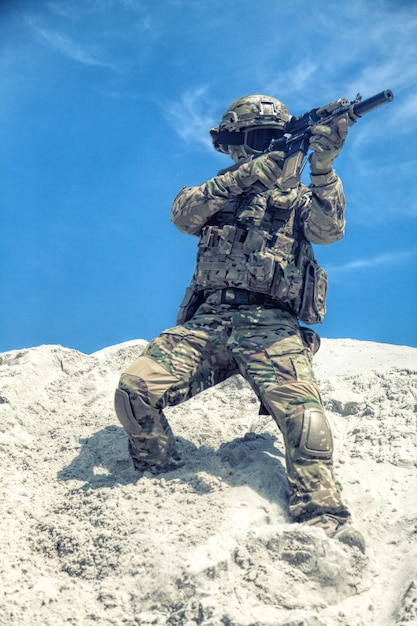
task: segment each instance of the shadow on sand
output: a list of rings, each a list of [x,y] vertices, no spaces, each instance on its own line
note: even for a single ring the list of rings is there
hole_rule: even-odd
[[[207,446],[196,447],[193,443],[181,437],[176,438],[179,451],[185,463],[181,468],[157,475],[167,480],[180,480],[192,485],[196,492],[204,493],[200,481],[195,480],[198,473],[205,472],[219,478],[232,486],[246,485],[268,500],[282,503],[287,496],[287,483],[284,456],[275,445],[276,437],[266,433],[259,434],[248,433],[244,436],[222,444],[217,450]],[[136,471],[128,453],[127,436],[122,427],[112,425],[98,431],[91,437],[81,440],[81,449],[72,462],[58,473],[58,479],[64,481],[76,480],[84,483],[79,488],[85,490],[90,489],[111,488],[117,485],[135,484],[143,478],[154,478],[150,472],[142,473]]]

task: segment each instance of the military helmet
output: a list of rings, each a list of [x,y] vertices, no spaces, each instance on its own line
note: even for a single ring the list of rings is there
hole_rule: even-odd
[[[264,95],[247,95],[234,101],[223,116],[219,126],[210,130],[210,132],[215,149],[220,152],[229,153],[229,146],[241,146],[249,154],[258,154],[264,151],[268,147],[272,140],[281,136],[285,123],[292,119],[285,105],[275,98]]]

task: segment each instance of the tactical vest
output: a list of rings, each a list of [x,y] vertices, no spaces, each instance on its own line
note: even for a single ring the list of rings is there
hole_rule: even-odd
[[[284,192],[277,187],[261,194],[251,190],[232,199],[204,225],[201,231],[198,248],[196,269],[190,286],[187,290],[177,319],[177,323],[183,323],[193,315],[198,306],[205,298],[207,293],[232,287],[268,296],[279,305],[291,310],[303,322],[309,324],[322,323],[326,310],[327,275],[314,258],[313,248],[305,237],[302,222],[303,211],[307,212],[310,201],[310,190],[302,184],[298,188]]]
[[[304,235],[301,220],[302,210],[310,203],[308,190],[303,184],[299,188],[284,192],[277,188],[264,193],[247,192],[233,199],[204,226],[199,239],[196,268],[192,283],[194,293],[204,293],[231,287],[266,295],[290,309],[305,323],[312,324],[323,321],[325,313],[325,300],[327,288],[327,275],[315,260],[312,247]]]

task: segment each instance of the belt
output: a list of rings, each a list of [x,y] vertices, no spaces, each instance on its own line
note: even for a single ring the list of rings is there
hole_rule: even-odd
[[[236,306],[255,304],[264,306],[267,308],[277,308],[286,309],[285,305],[274,299],[270,296],[263,294],[246,290],[234,288],[226,288],[224,289],[204,292],[204,297],[207,302],[211,304],[226,304]]]

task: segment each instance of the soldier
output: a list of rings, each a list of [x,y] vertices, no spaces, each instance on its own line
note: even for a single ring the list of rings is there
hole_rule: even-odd
[[[332,435],[312,369],[312,355],[319,347],[319,337],[315,332],[299,325],[299,320],[311,324],[322,321],[325,313],[326,274],[315,261],[311,243],[329,244],[343,237],[345,201],[341,183],[332,166],[344,143],[349,122],[344,116],[332,126],[315,125],[310,143],[311,186],[300,183],[287,190],[282,182],[282,152],[263,153],[273,139],[282,136],[284,125],[291,117],[286,107],[275,98],[263,95],[249,95],[233,102],[217,127],[210,131],[215,149],[231,156],[236,164],[199,186],[183,188],[174,200],[171,212],[172,221],[181,231],[199,237],[196,269],[181,306],[176,327],[167,330],[148,344],[143,354],[122,374],[115,398],[115,407],[118,418],[129,435],[129,450],[136,468],[157,473],[172,470],[182,465],[172,431],[163,412],[164,407],[178,404],[237,373],[246,379],[261,402],[261,407],[273,417],[284,439],[289,490],[289,513],[293,521],[321,527],[330,536],[363,548],[363,540],[350,524],[351,515],[341,496],[341,487],[334,476]]]

